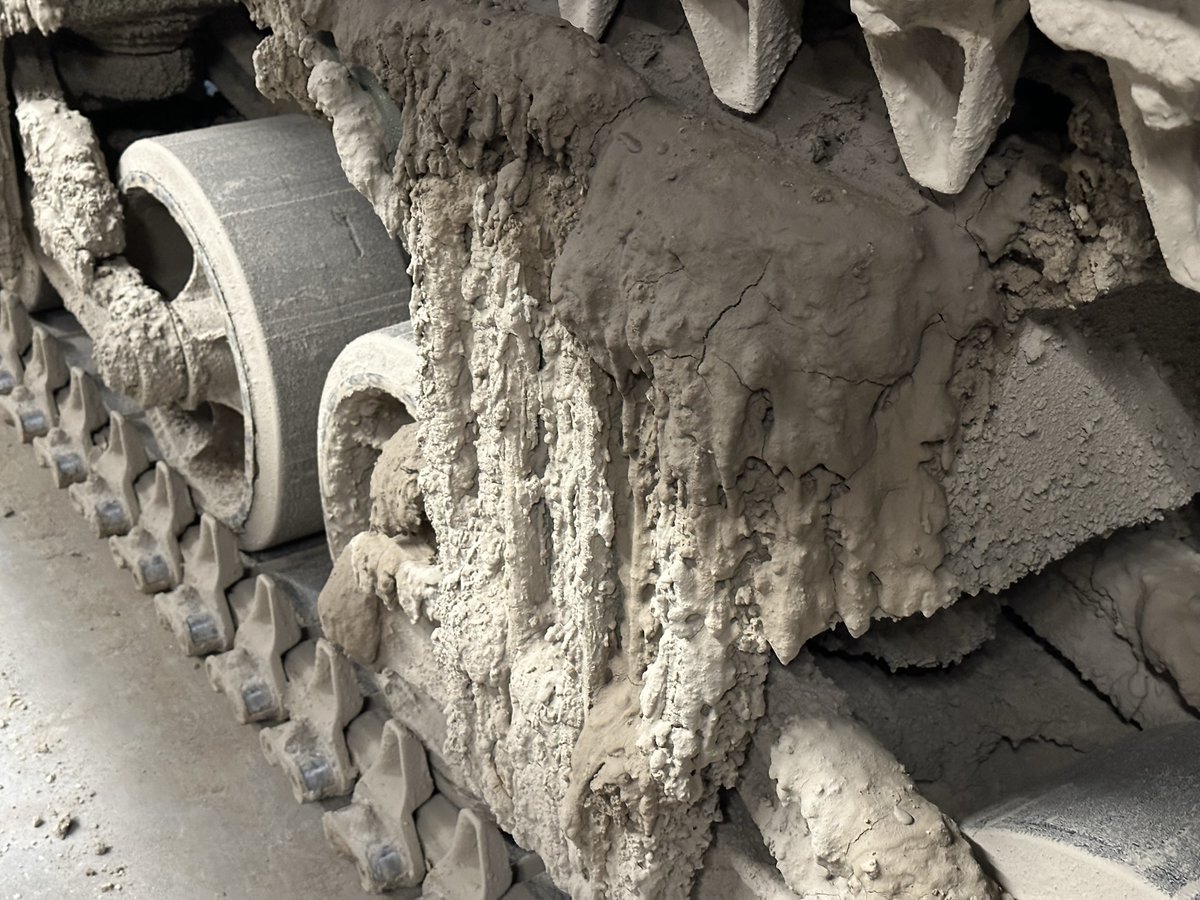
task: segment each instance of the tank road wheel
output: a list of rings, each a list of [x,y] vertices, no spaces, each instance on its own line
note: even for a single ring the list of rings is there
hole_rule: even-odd
[[[403,427],[415,428],[419,379],[419,357],[411,336],[411,325],[406,322],[359,337],[345,348],[338,357],[328,375],[322,397],[318,426],[318,462],[326,531],[332,557],[336,559],[352,537],[368,528],[370,518],[372,473],[385,443]]]
[[[127,210],[129,260],[161,298],[134,299],[128,327],[108,331],[126,338],[125,346],[102,345],[97,352],[145,407],[165,460],[187,480],[199,508],[237,530],[242,548],[254,551],[318,531],[322,524],[313,441],[322,382],[337,353],[356,336],[406,316],[410,283],[402,250],[387,234],[366,201],[346,182],[328,128],[304,118],[289,116],[198,130],[138,141],[121,158],[119,179]]]
[[[1005,890],[1015,897],[1166,898],[1193,898],[1200,892],[1200,822],[1195,814],[1200,802],[1200,767],[1195,750],[1200,734],[1200,723],[1190,722],[1153,729],[1092,753],[1085,760],[1060,773],[1045,787],[1010,799],[966,821],[962,827]]]

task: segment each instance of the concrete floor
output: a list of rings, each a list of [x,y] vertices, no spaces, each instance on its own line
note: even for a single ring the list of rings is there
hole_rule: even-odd
[[[0,899],[109,897],[162,898],[364,898],[351,864],[336,855],[323,838],[319,805],[298,806],[282,774],[262,758],[256,728],[237,725],[223,697],[212,692],[200,662],[182,657],[156,619],[150,598],[136,593],[127,574],[115,569],[105,543],[93,537],[68,501],[6,425],[0,429]],[[57,823],[71,821],[70,831],[61,839],[53,831]]]

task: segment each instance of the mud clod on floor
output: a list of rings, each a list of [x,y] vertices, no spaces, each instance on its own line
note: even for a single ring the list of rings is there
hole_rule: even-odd
[[[61,839],[65,839],[75,828],[77,821],[71,814],[64,814],[58,818],[54,826],[54,834]]]

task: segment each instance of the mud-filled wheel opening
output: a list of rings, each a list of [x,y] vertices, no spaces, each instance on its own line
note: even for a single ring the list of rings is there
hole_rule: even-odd
[[[190,410],[177,406],[155,408],[147,413],[165,457],[186,471],[188,481],[197,500],[204,509],[227,523],[243,522],[248,511],[252,488],[247,477],[249,452],[245,418],[239,410],[217,402],[204,402]]]
[[[124,191],[125,221],[127,240],[125,256],[151,287],[160,292],[167,301],[175,299],[189,283],[196,267],[196,254],[188,237],[165,204],[152,194],[140,188],[131,188]]]
[[[327,486],[327,526],[331,547],[336,554],[354,535],[371,527],[374,509],[383,498],[373,497],[377,469],[385,454],[385,447],[401,430],[415,425],[415,419],[402,401],[381,388],[366,387],[345,397],[335,412],[336,429],[325,449],[330,461],[328,468],[337,484]],[[433,533],[422,516],[421,533]]]
[[[151,190],[131,184],[123,192],[127,236],[126,259],[171,308],[175,325],[187,336],[185,352],[194,386],[185,400],[149,409],[148,418],[164,458],[185,477],[200,508],[236,528],[246,520],[251,505],[254,465],[251,427],[246,422],[238,370],[224,332],[219,297],[202,264],[204,248],[195,246],[169,205]]]

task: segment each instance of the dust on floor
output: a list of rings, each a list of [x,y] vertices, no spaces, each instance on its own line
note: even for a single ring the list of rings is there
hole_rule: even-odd
[[[298,807],[284,778],[262,759],[256,728],[236,725],[224,698],[212,692],[200,663],[179,655],[169,634],[158,625],[151,598],[137,593],[128,575],[113,566],[106,543],[93,537],[71,506],[8,428],[0,428],[0,898],[132,897],[137,898],[362,898],[352,866],[336,857],[323,838],[319,806]]]

